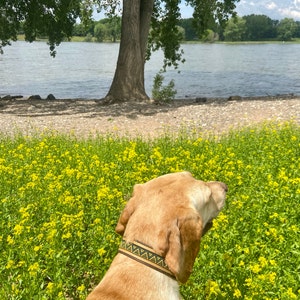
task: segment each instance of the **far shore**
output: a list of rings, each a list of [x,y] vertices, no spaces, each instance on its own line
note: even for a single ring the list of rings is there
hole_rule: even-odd
[[[299,44],[300,42],[300,38],[295,38],[290,41],[272,40],[251,41],[238,41],[234,42],[226,41],[215,41],[212,43],[221,44],[233,44],[231,45],[238,44],[277,44],[288,43]],[[87,42],[86,37],[82,36],[74,36],[69,39],[65,39],[64,42],[73,42],[102,43],[115,43],[109,40],[108,40],[101,42],[96,41],[95,37],[88,41]],[[180,43],[185,44],[207,44],[207,42],[205,42],[198,40],[194,40],[196,41],[183,41]],[[17,36],[17,40],[20,41],[25,41],[25,34],[21,34]],[[48,42],[48,40],[43,38],[37,38],[36,42],[37,41]],[[115,42],[119,44],[119,41]]]

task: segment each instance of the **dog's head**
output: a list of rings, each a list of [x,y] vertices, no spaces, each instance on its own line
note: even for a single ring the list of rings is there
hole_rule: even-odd
[[[217,216],[224,205],[227,190],[227,186],[223,183],[219,182],[204,182],[196,179],[188,172],[183,172],[164,175],[143,184],[135,185],[133,195],[127,204],[121,215],[118,223],[116,227],[116,232],[122,235],[127,241],[131,242],[138,241],[152,247],[154,251],[165,258],[165,261],[171,271],[176,277],[178,281],[185,283],[190,276],[195,259],[199,251],[201,237],[204,235],[211,226],[213,218]]]

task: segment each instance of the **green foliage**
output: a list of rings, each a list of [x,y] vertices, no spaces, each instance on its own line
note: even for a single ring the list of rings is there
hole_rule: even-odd
[[[218,40],[218,38],[219,38],[217,34],[212,31],[213,30],[208,29],[208,31],[207,29],[203,35],[201,40],[206,43],[212,43]]]
[[[2,47],[10,44],[10,40],[17,40],[17,33],[21,30],[21,26],[19,20],[18,22],[18,17],[15,12],[13,6],[9,5],[8,1],[7,1],[1,6],[0,7],[0,54],[4,53],[3,52]]]
[[[277,29],[278,37],[279,40],[288,41],[292,40],[292,39],[295,35],[297,29],[297,25],[295,21],[293,19],[289,18],[285,18],[279,22]]]
[[[107,34],[105,25],[101,23],[99,23],[95,25],[94,30],[94,36],[98,42],[103,42]]]
[[[226,182],[229,187],[226,207],[215,221],[212,230],[202,239],[201,248],[190,280],[181,289],[185,299],[298,299],[300,295],[299,289],[300,213],[300,127],[292,123],[277,124],[267,123],[265,125],[232,132],[228,135],[208,138],[203,136],[199,127],[189,131],[183,127],[178,136],[165,135],[148,141],[140,137],[131,139],[113,136],[99,136],[93,139],[80,139],[53,134],[39,135],[35,137],[18,136],[14,138],[2,136],[0,140],[0,241],[1,245],[0,268],[0,299],[24,299],[84,299],[88,293],[103,277],[117,251],[120,239],[113,231],[120,213],[129,198],[134,184],[145,182],[165,173],[189,170],[196,177],[203,180],[218,180]]]
[[[38,36],[47,36],[49,41],[50,49],[52,55],[55,55],[55,45],[59,44],[65,37],[71,37],[73,26],[80,14],[80,1],[67,0],[55,1],[46,0],[38,1],[3,0],[1,4],[0,9],[0,52],[3,46],[7,45],[11,39],[15,41],[22,22],[25,39],[30,42],[34,41]]]
[[[268,17],[264,15],[257,15],[251,14],[253,15],[245,16],[242,18],[246,21],[246,25],[245,40],[249,40],[253,41],[262,40],[266,38],[272,38],[276,37],[276,28],[275,26],[276,22],[275,22]]]
[[[148,47],[147,58],[149,60],[151,52],[159,49],[163,50],[165,56],[163,68],[165,71],[167,67],[173,66],[177,69],[180,62],[184,62],[182,49],[180,47],[180,43],[183,37],[177,26],[180,18],[179,1],[168,0],[164,1],[156,0],[152,17],[151,28]],[[225,25],[225,20],[227,20],[230,15],[234,15],[235,4],[236,0],[225,0],[221,1],[211,0],[202,1],[194,0],[189,0],[185,2],[194,8],[194,20],[193,25],[199,37],[202,36],[206,29],[211,29],[216,26],[216,22],[221,26]]]
[[[218,33],[220,37],[223,35],[223,31],[228,20],[230,16],[236,16],[235,7],[235,1],[226,0],[222,1],[214,1],[206,0],[202,1],[196,0],[186,1],[194,7],[194,11],[193,16],[194,20],[194,24],[197,29],[198,35],[201,38],[207,29],[213,30],[213,31]]]
[[[88,36],[92,36],[98,42],[108,41],[112,42],[116,42],[120,40],[121,34],[121,18],[118,16],[111,18],[105,18],[99,21],[94,21],[90,22],[88,26],[85,26],[83,23],[75,24],[73,30],[73,36],[79,36],[83,37]]]
[[[225,28],[224,35],[226,41],[242,41],[244,38],[246,30],[246,20],[240,17],[235,17],[237,18],[231,18],[228,22]]]
[[[184,59],[182,57],[183,52],[180,48],[180,42],[183,37],[182,32],[179,31],[177,25],[180,14],[179,6],[173,1],[167,1],[164,7],[157,5],[154,8],[154,10],[151,25],[151,30],[149,35],[148,52],[147,59],[151,58],[150,57],[151,51],[156,51],[162,49],[165,55],[163,69],[166,70],[166,67],[175,66],[173,67],[177,68],[180,62],[184,62]]]
[[[95,22],[91,22],[88,26],[81,22],[82,23],[77,23],[74,25],[72,35],[75,36],[85,37],[86,36],[89,34],[94,35],[94,32]]]
[[[48,37],[52,55],[55,55],[54,47],[66,38],[70,38],[73,32],[73,28],[78,18],[82,20],[85,28],[90,26],[93,10],[105,10],[108,17],[113,19],[121,13],[121,1],[117,0],[110,1],[90,0],[69,0],[53,1],[49,0],[35,1],[4,0],[0,7],[0,50],[12,40],[16,40],[18,33],[23,25],[25,36],[25,40],[32,42],[39,36]],[[176,27],[180,18],[179,2],[171,0],[156,0],[154,3],[154,9],[152,17],[153,33],[149,38],[151,44],[150,48],[156,49],[163,48],[165,55],[165,66],[175,65],[175,68],[182,59],[182,53],[179,46],[182,35]],[[224,19],[233,12],[237,0],[211,1],[200,1],[189,0],[188,3],[195,8],[197,18],[202,20],[201,23],[195,23],[199,31],[207,29],[210,22],[217,18],[219,21]],[[118,39],[117,34],[118,29],[115,27],[112,34],[114,42]]]
[[[121,39],[121,19],[119,16],[115,16],[115,17],[108,19],[110,18],[106,18],[101,20],[96,24],[100,23],[104,25],[106,34],[105,39],[110,41],[115,42]]]
[[[198,35],[196,29],[193,24],[193,18],[190,18],[186,19],[181,19],[178,21],[178,25],[184,29],[184,40],[189,41],[198,39]]]
[[[152,97],[155,101],[160,102],[170,102],[175,96],[177,92],[174,88],[175,86],[174,80],[171,80],[168,85],[164,86],[163,87],[164,76],[160,73],[159,73],[154,77],[154,81],[152,91]]]
[[[251,41],[274,40],[289,41],[300,36],[300,22],[297,22],[290,18],[286,18],[280,21],[272,20],[268,17],[264,15],[253,15],[245,16],[242,18],[239,17],[230,19],[227,23],[224,34],[225,40],[230,41]]]
[[[84,41],[85,42],[93,42],[93,38],[92,34],[89,33],[85,36]]]

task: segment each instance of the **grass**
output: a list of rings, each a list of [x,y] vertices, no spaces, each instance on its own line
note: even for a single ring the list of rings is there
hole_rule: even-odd
[[[20,135],[13,138],[1,136],[0,141],[0,241],[1,245],[0,268],[0,299],[84,299],[90,290],[101,280],[117,250],[121,238],[113,232],[120,212],[129,198],[134,184],[144,182],[165,173],[189,170],[199,179],[225,181],[229,187],[227,206],[215,221],[212,229],[203,239],[193,273],[187,284],[180,288],[185,299],[298,299],[300,295],[300,244],[299,239],[300,205],[300,126],[290,122],[281,124],[269,123],[256,127],[234,131],[220,138],[204,138],[196,132],[192,135],[180,134],[176,137],[166,136],[149,141],[142,138],[129,139],[110,136],[100,136],[94,139],[77,139],[71,136],[48,134],[30,137]]]

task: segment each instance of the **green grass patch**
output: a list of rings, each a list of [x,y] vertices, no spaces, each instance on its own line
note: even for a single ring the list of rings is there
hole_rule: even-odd
[[[114,231],[120,212],[129,198],[134,184],[144,182],[165,173],[189,170],[198,179],[224,181],[229,187],[226,207],[215,221],[212,229],[202,240],[200,253],[196,262],[193,274],[187,284],[180,288],[185,299],[297,299],[300,295],[300,244],[299,240],[300,226],[300,127],[293,123],[275,124],[270,123],[257,127],[235,131],[220,138],[204,138],[200,136],[181,134],[177,137],[166,136],[152,140],[102,136],[92,139],[77,139],[71,136],[51,134],[32,137],[18,136],[14,138],[2,136],[0,140],[0,227],[1,257],[0,255],[0,299],[84,299],[88,293],[100,280],[105,273],[117,251],[120,239]]]

